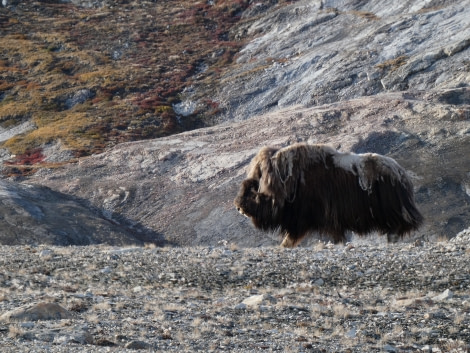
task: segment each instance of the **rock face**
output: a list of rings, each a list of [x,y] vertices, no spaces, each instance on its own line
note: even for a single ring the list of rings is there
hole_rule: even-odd
[[[24,184],[39,184],[86,201],[121,229],[139,230],[138,234],[154,241],[178,245],[212,245],[225,241],[247,246],[279,244],[277,235],[259,233],[233,209],[232,202],[249,161],[262,145],[284,146],[296,142],[327,143],[343,151],[376,152],[393,157],[414,176],[417,203],[426,218],[426,224],[412,237],[425,236],[429,238],[450,237],[470,226],[470,167],[468,161],[470,150],[470,28],[469,1],[396,1],[393,6],[384,1],[346,1],[300,1],[281,8],[272,7],[270,2],[253,5],[247,12],[235,35],[240,38],[257,34],[256,39],[248,43],[240,53],[235,68],[211,89],[196,87],[183,95],[181,105],[209,97],[221,107],[220,125],[156,140],[122,144],[102,154],[82,159],[76,164],[53,170],[44,169],[25,180]],[[73,214],[65,223],[55,223],[53,227],[61,229],[78,218]],[[80,232],[85,237],[96,234],[99,227],[91,227]],[[28,236],[34,236],[35,228],[30,226]]]
[[[385,0],[373,1],[338,0],[318,1],[303,0],[279,9],[261,12],[254,21],[247,21],[239,30],[239,36],[257,34],[257,38],[248,44],[240,53],[237,61],[239,65],[224,78],[214,100],[227,109],[223,119],[246,119],[262,113],[297,104],[316,105],[392,91],[446,89],[470,83],[469,62],[470,30],[469,1],[415,1],[399,0],[391,4]]]
[[[0,219],[1,225],[0,244],[11,245],[27,244],[34,245],[40,244],[75,245],[85,245],[102,243],[129,244],[143,244],[144,240],[151,241],[151,239],[143,237],[139,239],[139,232],[116,224],[109,220],[98,210],[85,201],[50,189],[46,187],[17,184],[4,180],[0,180]],[[158,241],[158,236],[153,239]]]

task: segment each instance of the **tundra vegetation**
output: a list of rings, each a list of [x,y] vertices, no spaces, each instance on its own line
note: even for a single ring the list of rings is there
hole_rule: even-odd
[[[233,35],[230,30],[241,18],[242,13],[251,3],[245,0],[232,1],[200,2],[183,0],[179,1],[117,1],[98,7],[80,6],[72,2],[40,2],[18,1],[11,7],[1,7],[0,28],[2,32],[0,51],[0,127],[4,129],[23,128],[22,132],[3,139],[0,145],[14,155],[8,162],[12,167],[5,169],[7,174],[31,173],[44,162],[43,146],[58,141],[76,157],[98,153],[120,142],[155,138],[212,124],[212,118],[219,112],[218,104],[208,97],[184,115],[178,114],[173,107],[180,102],[180,94],[196,85],[211,86],[232,64],[233,58],[244,43],[244,39]]]

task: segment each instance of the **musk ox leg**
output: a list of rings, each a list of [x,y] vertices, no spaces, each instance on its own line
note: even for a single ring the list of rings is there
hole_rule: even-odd
[[[333,243],[336,244],[342,243],[343,244],[347,242],[346,235],[345,236],[345,231],[339,230],[334,232],[331,235],[333,239]]]
[[[388,243],[397,243],[401,237],[400,235],[393,233],[388,233],[387,235],[387,239]]]
[[[294,248],[300,241],[303,237],[292,237],[291,234],[287,233],[284,238],[280,246],[284,248]]]
[[[284,248],[293,248],[295,245],[295,241],[292,240],[289,236],[290,235],[286,235],[283,240],[280,246]]]

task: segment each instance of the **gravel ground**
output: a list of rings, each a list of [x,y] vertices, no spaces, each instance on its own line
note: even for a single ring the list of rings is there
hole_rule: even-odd
[[[468,352],[470,339],[470,233],[464,233],[450,241],[431,243],[381,245],[360,243],[341,246],[319,243],[311,247],[289,250],[277,248],[239,248],[230,245],[210,248],[155,248],[67,247],[0,247],[0,343],[1,352],[99,352],[136,350],[177,352],[214,351],[247,352],[255,351],[304,352]]]

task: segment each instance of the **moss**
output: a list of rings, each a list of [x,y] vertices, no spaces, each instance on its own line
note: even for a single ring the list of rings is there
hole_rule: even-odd
[[[33,131],[16,136],[6,141],[3,145],[16,154],[22,154],[29,150],[34,149],[35,147],[44,145],[58,139],[62,140],[66,146],[75,149],[83,148],[87,146],[92,146],[96,136],[86,134],[87,128],[94,123],[87,113],[81,112],[68,113],[58,117],[54,115],[47,117],[44,116],[32,118],[38,128]]]
[[[172,112],[173,110],[173,108],[171,106],[164,105],[156,107],[155,112],[155,114],[161,114],[167,112]]]
[[[370,20],[379,20],[380,18],[376,15],[374,13],[362,11],[350,11],[349,13],[353,14],[355,16],[364,18]]]
[[[377,65],[376,66],[376,67],[381,69],[394,71],[398,69],[399,67],[405,65],[408,59],[408,57],[404,55],[393,59],[391,59]]]

